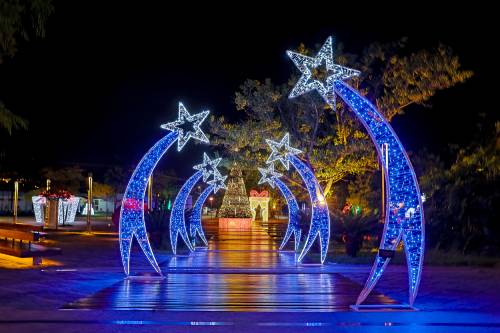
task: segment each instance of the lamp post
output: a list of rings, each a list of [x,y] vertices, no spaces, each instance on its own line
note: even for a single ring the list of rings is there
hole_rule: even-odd
[[[87,212],[87,232],[90,233],[91,233],[91,218],[93,195],[92,182],[93,184],[92,173],[89,173],[88,180],[88,193]]]
[[[385,220],[385,200],[386,196],[385,189],[385,176],[384,167],[386,171],[387,169],[388,171],[388,144],[384,143],[381,147],[383,159],[381,162],[381,182],[382,198],[381,221],[384,222]]]
[[[47,227],[49,226],[50,220],[50,202],[47,198],[45,209],[44,219],[45,221],[44,225]],[[46,179],[46,191],[48,195],[50,190],[51,181],[50,179]]]
[[[148,187],[147,191],[148,195],[147,196],[147,200],[148,210],[151,211],[152,211],[152,199],[153,193],[152,191],[153,179],[151,174],[148,179]]]
[[[211,214],[213,211],[213,202],[214,198],[212,197],[213,196],[209,197],[210,206],[211,210]]]
[[[14,191],[13,210],[13,223],[17,223],[18,205],[18,199],[19,185],[18,181],[15,181],[14,184]]]

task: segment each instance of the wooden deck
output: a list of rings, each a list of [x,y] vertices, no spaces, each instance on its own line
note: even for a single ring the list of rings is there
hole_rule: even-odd
[[[204,226],[210,239],[208,249],[198,248],[194,253],[172,257],[161,263],[166,278],[162,280],[143,278],[125,279],[94,294],[63,306],[64,309],[148,310],[179,311],[235,311],[258,312],[315,312],[348,311],[350,305],[354,304],[361,286],[335,270],[334,265],[296,265],[294,252],[289,251],[277,252],[278,242],[270,237],[266,226],[255,222],[250,231],[220,231],[210,223]],[[368,298],[367,303],[388,304],[395,304],[394,300],[375,292]]]

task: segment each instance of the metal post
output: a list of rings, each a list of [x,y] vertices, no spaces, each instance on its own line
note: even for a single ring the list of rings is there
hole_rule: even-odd
[[[13,210],[13,223],[17,223],[18,205],[19,184],[16,180],[14,183],[14,191]]]
[[[87,232],[91,233],[91,217],[93,197],[92,184],[93,180],[92,177],[92,173],[89,173],[88,180],[88,193],[87,212]]]
[[[382,153],[381,170],[381,177],[382,199],[382,209],[381,220],[385,221],[386,207],[386,201],[385,180],[385,174],[384,167],[386,171],[387,169],[388,171],[388,145],[389,144],[385,143],[381,146]]]
[[[209,196],[210,208],[210,216],[214,217],[213,214],[213,202],[214,198],[211,196],[210,198]]]
[[[152,185],[153,179],[151,174],[148,179],[148,185],[147,198],[148,210],[151,211],[152,211],[152,198],[153,194],[152,189]]]

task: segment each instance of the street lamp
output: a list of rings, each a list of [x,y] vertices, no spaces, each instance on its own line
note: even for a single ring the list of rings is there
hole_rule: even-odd
[[[209,196],[210,206],[210,207],[213,213],[213,202],[214,198],[211,196],[210,198]]]
[[[13,222],[16,223],[17,223],[18,208],[19,188],[19,183],[20,182],[16,181],[14,183],[14,192],[13,209],[13,213],[14,217]]]
[[[93,190],[93,182],[92,173],[89,173],[88,178],[88,192],[87,211],[87,232],[91,234],[91,214],[92,210]]]

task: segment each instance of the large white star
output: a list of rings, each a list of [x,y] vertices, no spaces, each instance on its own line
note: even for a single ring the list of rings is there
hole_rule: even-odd
[[[294,155],[302,153],[302,151],[298,149],[294,148],[289,145],[289,135],[287,132],[280,142],[277,142],[272,140],[266,139],[266,143],[269,145],[272,150],[272,152],[266,163],[271,163],[275,161],[279,160],[288,171],[289,167],[289,162],[288,157]]]
[[[218,172],[214,173],[214,178],[211,180],[207,182],[209,184],[213,186],[214,186],[214,194],[220,189],[227,189],[227,186],[225,185],[225,181],[228,176],[223,176],[217,171]]]
[[[161,128],[168,130],[177,132],[179,134],[178,141],[178,146],[177,150],[181,151],[184,146],[188,141],[191,138],[199,140],[208,144],[209,140],[200,128],[201,123],[205,120],[209,113],[209,111],[203,111],[197,114],[190,115],[185,107],[182,102],[179,102],[179,107],[178,120],[168,123],[161,125]]]
[[[325,101],[335,109],[335,104],[334,81],[339,80],[343,80],[360,75],[360,71],[345,67],[334,63],[333,47],[333,37],[329,36],[321,48],[315,58],[307,56],[291,51],[287,51],[287,54],[297,67],[302,73],[302,75],[289,95],[289,98],[293,98],[308,92],[312,90],[316,90],[323,97]],[[320,71],[322,66],[325,66],[326,76],[326,80],[313,77],[313,73]]]
[[[220,162],[223,158],[218,158],[211,160],[210,159],[206,153],[204,153],[203,156],[203,163],[194,166],[193,169],[203,171],[203,181],[206,182],[209,177],[216,172],[218,173],[217,167]]]
[[[279,178],[283,175],[279,173],[274,170],[274,163],[270,163],[268,167],[269,168],[261,168],[259,167],[258,169],[262,176],[258,183],[258,184],[262,184],[267,182],[273,189],[275,186],[275,178]]]

